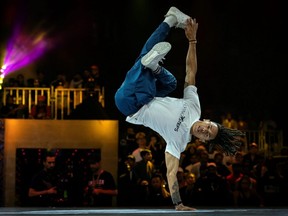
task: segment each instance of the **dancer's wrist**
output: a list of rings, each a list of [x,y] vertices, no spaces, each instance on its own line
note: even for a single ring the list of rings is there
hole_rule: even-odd
[[[189,40],[189,43],[196,44],[197,42],[197,40],[195,39],[191,39],[193,40]]]

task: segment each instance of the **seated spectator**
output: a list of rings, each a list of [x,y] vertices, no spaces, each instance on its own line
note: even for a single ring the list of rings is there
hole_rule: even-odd
[[[243,162],[242,160],[243,168],[243,172],[251,177],[256,178],[256,176],[254,170],[258,165],[264,161],[264,159],[263,155],[261,155],[259,151],[258,146],[255,142],[254,142],[250,144],[248,153],[243,156]]]
[[[69,88],[82,88],[83,86],[83,80],[82,76],[78,73],[74,74],[74,75],[69,84]]]
[[[181,189],[182,188],[186,186],[185,173],[182,167],[178,167],[178,170],[176,174],[177,179],[179,187],[180,191]]]
[[[194,164],[193,162],[191,163],[191,156],[192,156],[196,155],[196,151],[197,147],[195,143],[192,142],[188,144],[185,150],[181,155],[181,167],[185,167],[184,168],[191,164]]]
[[[7,95],[6,98],[6,105],[2,106],[0,110],[0,117],[3,118],[27,118],[28,116],[28,110],[27,106],[20,104],[16,104],[15,105],[13,96],[9,95]]]
[[[193,164],[191,164],[184,168],[184,170],[195,174],[197,180],[200,176],[201,176],[204,171],[205,173],[207,166],[208,161],[209,163],[209,155],[207,151],[203,150],[196,154],[199,155],[199,161]],[[204,146],[203,148],[205,149]]]
[[[138,132],[135,136],[137,145],[138,145],[136,149],[133,150],[132,154],[135,158],[137,163],[138,162],[142,160],[141,154],[140,156],[140,152],[144,149],[145,149],[149,148],[147,146],[147,142],[146,133],[144,132]]]
[[[135,174],[138,179],[137,180],[138,184],[144,186],[148,185],[150,181],[152,176],[155,172],[155,167],[152,161],[153,157],[151,151],[148,149],[143,149],[140,153],[142,160],[138,162],[136,162],[134,169]]]
[[[224,156],[223,153],[217,152],[214,156],[214,162],[216,163],[217,169],[217,174],[224,178],[225,178],[231,173],[227,166],[223,163]]]
[[[155,169],[160,172],[160,170],[162,166],[165,162],[165,146],[166,144],[164,140],[156,133],[153,133],[149,135],[148,140],[148,144],[147,148],[150,149],[153,156],[153,164],[155,165]]]
[[[189,172],[186,172],[184,176],[184,177],[186,184],[184,187],[180,188],[180,195],[182,199],[184,205],[189,206],[194,206],[195,204],[195,199],[197,199],[196,195],[195,194],[195,187],[196,178],[194,174]]]
[[[46,97],[43,95],[38,95],[37,99],[38,97],[37,105],[32,105],[31,109],[30,118],[37,119],[51,119],[51,107],[49,106],[47,106]]]
[[[66,76],[64,73],[61,73],[57,74],[57,75],[56,79],[52,81],[50,85],[54,86],[55,90],[57,88],[69,88],[69,84],[71,84],[67,81]]]
[[[160,207],[169,206],[173,205],[170,193],[167,191],[165,182],[161,174],[154,174],[151,179],[151,180],[148,191],[147,202],[148,206],[156,206]]]
[[[280,195],[281,185],[283,185],[283,182],[279,173],[277,170],[277,165],[276,160],[272,157],[266,157],[265,160],[257,165],[254,170],[256,175],[257,187],[257,191],[263,199],[265,201],[265,205],[269,204],[270,205],[279,205],[282,201],[283,203],[283,196],[281,197]]]
[[[228,185],[230,191],[235,191],[236,187],[236,182],[237,180],[242,178],[243,177],[242,168],[242,164],[238,163],[233,163],[232,166],[232,170],[231,174],[226,177],[226,178]]]
[[[237,182],[236,185],[236,189],[233,193],[234,201],[234,205],[237,207],[262,207],[263,205],[263,201],[261,197],[256,190],[256,189],[253,182],[252,183],[252,178],[246,175],[242,176]]]
[[[217,174],[217,168],[215,162],[211,162],[207,164],[206,172],[205,173],[203,172],[201,176],[196,180],[195,185],[195,192],[197,199],[195,204],[201,205],[214,206],[225,206],[233,204],[229,202],[231,201],[231,194],[227,186],[227,181]]]
[[[135,140],[135,131],[133,127],[128,126],[120,139],[119,148],[119,161],[120,163],[126,160],[127,155],[131,154],[133,150],[134,150],[137,148],[137,144]]]

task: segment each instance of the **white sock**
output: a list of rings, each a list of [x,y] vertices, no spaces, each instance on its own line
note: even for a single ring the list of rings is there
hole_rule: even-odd
[[[153,72],[157,70],[159,66],[159,64],[152,64],[154,65],[150,65],[150,67],[149,67],[152,71]]]
[[[164,22],[165,22],[171,27],[169,28],[176,26],[177,22],[177,18],[175,16],[171,15],[166,17],[165,16]]]
[[[153,74],[157,75],[158,74],[161,72],[161,66],[158,65],[156,69],[151,71],[153,71]]]

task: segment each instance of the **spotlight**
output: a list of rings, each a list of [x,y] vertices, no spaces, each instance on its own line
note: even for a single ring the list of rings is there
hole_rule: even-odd
[[[0,72],[0,91],[2,88],[2,86],[4,78],[4,73],[6,68],[5,65],[1,67]]]
[[[3,65],[0,70],[0,73],[1,75],[5,73],[4,72],[6,68],[6,67],[7,66]]]

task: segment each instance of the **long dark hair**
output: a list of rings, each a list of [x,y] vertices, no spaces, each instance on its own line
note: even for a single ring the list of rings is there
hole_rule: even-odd
[[[223,153],[227,155],[235,155],[237,152],[241,147],[243,143],[243,138],[246,136],[244,132],[236,129],[233,129],[225,127],[224,126],[217,123],[216,124],[218,127],[218,133],[214,140],[207,141],[209,152],[213,152],[211,151],[216,150]]]

